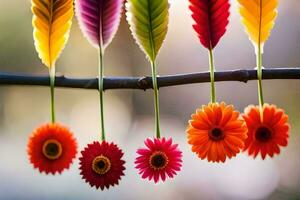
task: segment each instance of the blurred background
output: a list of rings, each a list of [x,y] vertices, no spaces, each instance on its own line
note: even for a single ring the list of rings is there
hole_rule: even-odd
[[[300,159],[299,128],[300,110],[299,104],[300,92],[300,82],[291,80],[264,80],[264,93],[266,101],[275,104],[284,109],[289,116],[292,128],[289,146],[273,159],[269,158],[263,161],[259,158],[254,160],[243,153],[223,164],[213,164],[200,160],[191,152],[186,140],[185,129],[191,113],[198,107],[209,102],[209,84],[199,84],[162,88],[160,94],[162,132],[164,136],[174,138],[184,153],[184,167],[176,178],[165,183],[156,185],[140,178],[133,166],[136,148],[143,146],[144,138],[154,136],[154,119],[152,91],[110,90],[105,92],[105,114],[108,140],[117,143],[125,151],[126,173],[119,186],[105,191],[95,190],[81,180],[78,169],[77,159],[69,171],[65,171],[61,176],[46,176],[33,169],[27,158],[26,148],[28,137],[35,127],[50,120],[50,95],[48,87],[0,86],[0,199],[120,199],[264,199],[300,199]],[[32,34],[30,0],[0,0],[0,71],[14,73],[48,74],[47,68],[42,65],[34,49]],[[192,29],[192,22],[188,8],[188,0],[171,0],[169,32],[158,59],[160,75],[208,71],[208,60],[207,51],[200,45],[196,36]],[[78,140],[80,151],[86,144],[100,138],[99,128],[98,95],[97,90],[67,89],[56,88],[56,109],[58,121],[70,127]],[[300,7],[299,0],[280,1],[278,21],[266,46],[263,61],[265,67],[291,67],[300,66]],[[133,40],[124,16],[123,17],[118,33],[106,52],[105,59],[105,76],[138,76],[151,75],[150,67],[144,55]],[[237,2],[234,0],[231,7],[232,13],[227,33],[215,50],[216,70],[243,69],[252,69],[255,65],[254,49],[243,30],[237,10]],[[74,17],[70,39],[57,64],[57,73],[72,77],[95,77],[97,73],[97,52],[82,35]],[[257,88],[255,80],[246,84],[237,82],[216,83],[218,100],[233,104],[241,111],[249,104],[257,104]]]

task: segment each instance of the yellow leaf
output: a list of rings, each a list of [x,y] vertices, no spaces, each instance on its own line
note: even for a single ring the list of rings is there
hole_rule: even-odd
[[[242,22],[245,27],[246,31],[254,45],[262,45],[267,41],[274,26],[277,15],[278,0],[238,0],[238,1],[240,5],[240,13],[242,17]]]
[[[33,37],[34,35],[35,46],[40,58],[45,65],[49,68],[53,67],[61,52],[65,46],[68,39],[74,13],[73,12],[73,0],[32,0],[32,6],[33,18],[32,22],[34,30]]]

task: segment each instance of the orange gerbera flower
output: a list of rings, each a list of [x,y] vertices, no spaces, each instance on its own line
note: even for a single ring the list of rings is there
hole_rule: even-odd
[[[263,108],[261,113],[259,106],[255,106],[251,105],[245,108],[245,113],[243,116],[247,124],[248,128],[248,137],[245,143],[245,149],[243,150],[248,150],[248,154],[254,156],[254,158],[260,153],[263,160],[268,154],[271,158],[275,154],[280,154],[280,146],[287,146],[288,142],[289,132],[288,116],[284,112],[283,110],[278,108],[274,105],[264,104]]]
[[[68,169],[70,165],[75,157],[77,152],[77,143],[69,129],[59,124],[55,123],[56,124],[46,124],[39,127],[34,131],[29,139],[28,146],[28,153],[30,162],[33,164],[34,168],[38,168],[40,172],[51,173],[54,175],[56,172],[61,173],[64,169]]]
[[[202,109],[198,109],[195,114],[192,115],[192,119],[189,121],[189,125],[187,130],[188,138],[188,143],[192,145],[192,151],[196,153],[199,158],[203,159],[207,158],[208,161],[217,162],[225,162],[226,157],[230,158],[234,157],[238,153],[244,148],[244,142],[247,137],[247,127],[245,122],[238,111],[235,111],[233,105],[227,105],[223,102],[221,103],[210,103],[206,106],[202,106]]]

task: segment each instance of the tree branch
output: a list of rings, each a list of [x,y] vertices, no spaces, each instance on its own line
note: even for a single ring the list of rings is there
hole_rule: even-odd
[[[104,87],[106,90],[111,89],[140,89],[144,90],[152,88],[152,81],[151,77],[106,77],[104,80]],[[173,75],[158,77],[158,83],[159,87],[165,87],[179,85],[191,84],[209,82],[210,80],[209,72],[201,72],[199,73]],[[26,85],[45,86],[49,86],[50,81],[48,76],[39,76],[19,74],[4,73],[0,72],[0,85]],[[215,73],[215,82],[226,81],[234,81],[247,82],[251,80],[257,80],[256,70],[234,70],[230,71],[220,71]],[[94,89],[98,89],[98,83],[97,78],[84,79],[74,78],[68,78],[62,75],[56,77],[56,87],[73,88]],[[276,68],[270,69],[263,69],[263,79],[300,79],[300,68]]]

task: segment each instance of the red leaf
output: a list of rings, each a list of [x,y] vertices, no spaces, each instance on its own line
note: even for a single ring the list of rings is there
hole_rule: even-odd
[[[218,43],[221,37],[225,34],[227,25],[228,25],[230,12],[229,11],[230,7],[229,0],[190,0],[190,5],[189,7],[192,12],[192,17],[196,23],[192,26],[197,33],[201,43],[206,48],[210,50],[214,48]]]

